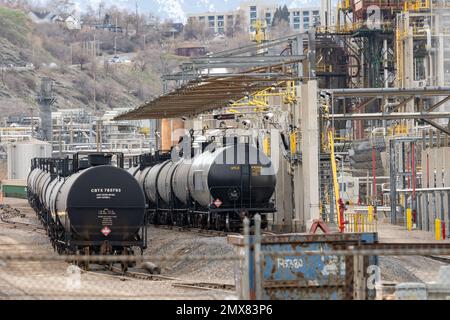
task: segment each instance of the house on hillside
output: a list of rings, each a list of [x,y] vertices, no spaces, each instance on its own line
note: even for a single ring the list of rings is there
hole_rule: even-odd
[[[81,24],[79,20],[74,15],[70,14],[58,14],[54,12],[50,11],[29,11],[28,16],[33,22],[37,24],[48,23],[58,23],[64,25],[64,27],[70,30],[77,30],[81,29]]]
[[[80,30],[81,28],[81,23],[79,19],[78,19],[74,16],[70,14],[68,15],[63,15],[62,18],[62,22],[68,30]]]
[[[62,19],[59,15],[54,13],[50,11],[29,11],[28,16],[33,22],[37,24],[46,23],[56,23],[56,22],[61,20]]]

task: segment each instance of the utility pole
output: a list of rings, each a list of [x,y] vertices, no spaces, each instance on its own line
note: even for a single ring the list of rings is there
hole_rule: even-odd
[[[94,79],[94,113],[97,112],[96,95],[96,34],[94,29],[94,59],[92,63],[93,65],[94,70],[93,75]]]
[[[114,44],[114,55],[117,55],[117,29],[118,19],[116,15],[115,31]]]
[[[102,119],[101,121],[100,118],[97,121],[96,132],[97,148],[97,152],[102,152]]]
[[[62,158],[62,135],[63,131],[64,117],[65,116],[61,115],[61,120],[60,118],[61,123],[60,123],[58,139],[59,151],[59,157]]]
[[[138,0],[136,0],[135,5],[136,3],[136,37],[139,33],[139,22],[138,7]]]
[[[30,119],[31,133],[31,138],[35,137],[34,136],[34,123],[33,112],[33,108],[30,108],[30,117],[31,121]]]

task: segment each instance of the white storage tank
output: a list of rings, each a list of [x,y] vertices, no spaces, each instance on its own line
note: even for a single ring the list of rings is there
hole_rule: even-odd
[[[47,158],[52,157],[52,146],[48,143],[36,140],[31,142],[24,142],[12,143],[7,145],[7,164],[8,180],[21,180],[26,179],[30,171],[31,164],[31,160],[38,157]]]

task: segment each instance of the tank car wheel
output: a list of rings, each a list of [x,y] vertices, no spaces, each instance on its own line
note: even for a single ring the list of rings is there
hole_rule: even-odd
[[[122,273],[126,273],[128,271],[129,263],[126,261],[122,261],[121,264],[121,269]],[[123,256],[128,256],[129,254],[128,248],[125,248],[122,253]]]
[[[215,224],[215,230],[220,231],[221,227],[220,222],[220,217],[217,213],[214,218]]]

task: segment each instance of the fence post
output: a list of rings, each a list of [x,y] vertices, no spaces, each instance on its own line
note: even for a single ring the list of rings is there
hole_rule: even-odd
[[[354,300],[365,300],[366,298],[366,286],[364,274],[365,270],[364,269],[364,256],[359,254],[355,254],[353,257],[353,266],[354,282],[353,280],[354,286],[354,290],[353,294]]]
[[[251,252],[250,245],[250,230],[249,226],[250,222],[248,218],[246,217],[243,222],[244,222],[244,266],[243,270],[242,291],[242,296],[243,300],[249,300],[250,298],[250,256]]]
[[[262,274],[261,239],[261,217],[258,213],[254,218],[255,224],[255,235],[254,233],[255,239],[254,244],[255,266],[255,276],[256,300],[262,300],[262,287],[263,279]]]

